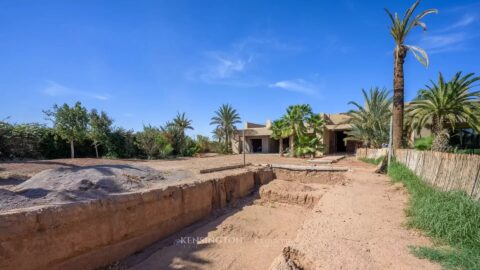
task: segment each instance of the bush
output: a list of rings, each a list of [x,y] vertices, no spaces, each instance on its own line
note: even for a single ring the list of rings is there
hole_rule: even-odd
[[[393,161],[389,168],[389,175],[394,182],[403,182],[411,194],[407,213],[409,217],[409,225],[415,228],[421,229],[440,243],[448,244],[451,248],[439,247],[416,247],[412,248],[413,253],[422,258],[427,258],[433,261],[439,262],[442,266],[448,269],[480,269],[480,203],[471,199],[463,192],[456,191],[442,192],[426,185],[418,176],[399,163]]]
[[[142,132],[137,133],[136,139],[136,143],[139,148],[145,153],[148,159],[160,158],[164,158],[170,155],[174,150],[173,146],[169,143],[169,139],[167,137],[164,132],[163,132],[158,128],[149,125],[145,126]]]
[[[197,135],[196,142],[198,148],[198,152],[201,153],[213,152],[213,147],[212,143],[208,137],[207,136]]]
[[[185,138],[184,145],[182,153],[182,156],[192,156],[199,152],[200,149],[196,141],[194,140],[190,137],[186,136]]]
[[[427,137],[426,137],[415,139],[414,146],[415,149],[420,150],[431,150],[432,145],[433,141],[433,137],[431,136]]]
[[[136,136],[133,130],[126,130],[122,128],[116,128],[108,135],[108,139],[106,145],[107,152],[105,157],[112,158],[134,158],[140,156],[146,156],[138,147],[136,143]]]

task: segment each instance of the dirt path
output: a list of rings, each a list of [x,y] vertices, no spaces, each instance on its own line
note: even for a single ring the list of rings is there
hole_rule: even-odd
[[[409,251],[409,245],[430,245],[429,240],[417,232],[406,228],[404,224],[406,220],[404,209],[408,196],[402,186],[391,185],[386,176],[373,174],[374,167],[350,159],[343,162],[355,169],[347,175],[348,181],[332,185],[275,180],[260,189],[260,198],[201,226],[192,232],[176,235],[174,243],[158,249],[136,263],[131,269],[269,269],[302,269],[441,269],[438,265],[414,257]]]
[[[286,248],[283,253],[272,265],[271,269],[290,269],[285,266],[293,263],[305,269],[441,269],[438,265],[417,258],[409,252],[409,246],[422,245],[429,245],[430,241],[418,232],[405,227],[406,218],[404,211],[408,199],[408,195],[403,187],[391,184],[387,176],[372,173],[373,166],[360,165],[354,167],[354,171],[346,175],[350,179],[345,186],[339,185],[335,186],[326,193],[314,208],[310,217],[304,223],[293,244]]]

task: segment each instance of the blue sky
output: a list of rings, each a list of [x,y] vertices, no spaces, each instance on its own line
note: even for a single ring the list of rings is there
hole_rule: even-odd
[[[389,22],[383,7],[403,13],[413,1],[367,1],[340,0],[336,1],[255,1],[251,0],[225,1],[46,1],[0,0],[0,119],[10,116],[9,122],[45,122],[42,110],[50,108],[54,104],[73,103],[78,100],[88,108],[104,110],[113,117],[117,126],[140,130],[143,124],[161,125],[175,116],[177,112],[186,112],[196,129],[190,133],[209,135],[212,128],[209,124],[213,112],[223,103],[228,103],[238,110],[243,120],[262,123],[267,119],[274,119],[280,116],[289,104],[310,103],[316,112],[336,113],[349,110],[348,100],[361,101],[361,89],[376,86],[392,88],[393,50],[394,45],[387,28]],[[480,1],[423,1],[419,10],[436,7],[440,14],[428,16],[425,20],[429,29],[425,34],[419,29],[413,32],[406,43],[423,47],[429,53],[431,65],[427,70],[410,55],[405,64],[406,98],[411,99],[420,88],[441,71],[448,77],[459,71],[480,73]]]

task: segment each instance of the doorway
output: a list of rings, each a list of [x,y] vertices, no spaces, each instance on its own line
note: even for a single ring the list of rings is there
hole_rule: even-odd
[[[345,151],[347,150],[346,147],[345,142],[344,140],[347,136],[344,131],[338,131],[336,132],[335,132],[336,150],[336,152],[341,153],[347,152]]]
[[[262,152],[262,139],[251,139],[252,148],[252,152],[254,153],[258,153]]]

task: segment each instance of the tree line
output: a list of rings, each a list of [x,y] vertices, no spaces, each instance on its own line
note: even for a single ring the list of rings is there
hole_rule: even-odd
[[[140,158],[151,159],[182,156],[192,156],[198,153],[212,152],[231,153],[231,139],[236,129],[235,125],[240,122],[240,117],[236,110],[227,104],[223,105],[216,111],[211,123],[215,128],[213,133],[216,140],[212,141],[206,136],[198,135],[194,138],[186,135],[186,130],[193,130],[192,121],[183,113],[179,113],[170,121],[160,126],[144,125],[143,130],[137,132],[114,126],[114,121],[106,112],[93,109],[88,111],[79,101],[72,106],[66,104],[60,105],[54,105],[51,109],[43,111],[47,119],[52,122],[52,126],[38,123],[27,123],[15,124],[9,123],[5,120],[0,121],[0,159],[47,159],[73,157]]]

